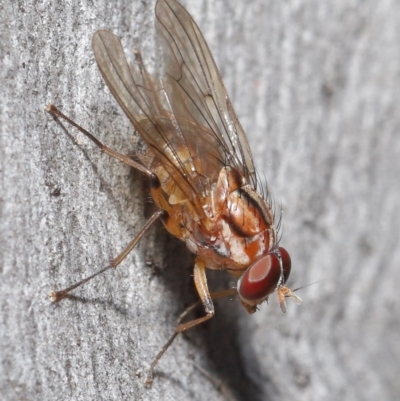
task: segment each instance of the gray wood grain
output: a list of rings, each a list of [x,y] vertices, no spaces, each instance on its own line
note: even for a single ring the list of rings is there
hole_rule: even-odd
[[[191,276],[191,255],[158,224],[118,269],[95,280],[75,292],[76,297],[53,306],[46,297],[51,289],[63,287],[107,264],[139,230],[152,210],[142,177],[103,155],[71,127],[59,124],[43,111],[44,105],[52,102],[114,149],[133,154],[137,138],[100,77],[90,47],[91,35],[103,27],[121,36],[127,49],[141,45],[151,67],[158,64],[153,25],[154,1],[27,1],[20,3],[4,2],[0,19],[1,92],[0,109],[0,268],[0,392],[4,400],[330,400],[374,400],[396,399],[400,393],[399,298],[397,292],[400,279],[399,213],[400,147],[400,3],[393,0],[380,1],[342,0],[333,2],[309,1],[184,1],[202,29],[215,56],[236,109],[248,135],[261,177],[265,173],[271,191],[284,208],[284,230],[282,244],[290,251],[293,262],[290,284],[294,287],[320,282],[298,291],[304,302],[302,306],[291,305],[284,316],[274,300],[249,317],[236,300],[218,301],[216,318],[178,339],[160,363],[152,389],[143,387],[143,372],[172,331],[178,314],[195,299]],[[225,385],[221,392],[195,366],[203,367]],[[222,272],[211,277],[214,289],[229,284]]]

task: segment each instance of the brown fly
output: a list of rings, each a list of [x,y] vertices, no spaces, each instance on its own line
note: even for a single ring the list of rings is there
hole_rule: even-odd
[[[200,30],[188,12],[176,0],[158,0],[155,10],[157,32],[162,43],[165,62],[165,73],[162,80],[150,74],[143,66],[140,52],[136,52],[134,64],[128,63],[119,38],[111,32],[100,30],[93,35],[92,46],[98,66],[110,90],[148,147],[133,159],[108,148],[91,134],[65,116],[52,104],[46,110],[75,126],[107,154],[145,174],[149,178],[151,195],[158,209],[121,254],[106,268],[64,290],[50,293],[54,302],[62,299],[71,291],[106,270],[117,267],[156,220],[160,219],[169,233],[183,241],[196,256],[194,268],[194,282],[205,312],[204,316],[178,325],[174,334],[154,360],[146,378],[146,383],[151,384],[155,365],[178,334],[211,318],[214,314],[213,298],[237,293],[247,313],[254,313],[259,305],[276,291],[282,311],[286,311],[285,298],[290,297],[299,304],[300,300],[285,284],[290,274],[291,262],[288,252],[279,245],[274,213],[270,198],[265,199],[257,189],[257,178],[247,138],[236,116],[213,58]],[[226,270],[238,279],[236,288],[214,294],[209,293],[205,268]],[[180,322],[192,308],[188,308],[180,317]]]

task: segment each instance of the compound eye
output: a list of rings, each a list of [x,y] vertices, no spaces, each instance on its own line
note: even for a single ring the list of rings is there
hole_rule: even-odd
[[[248,301],[253,304],[261,302],[276,289],[281,276],[281,270],[279,258],[275,253],[270,253],[260,259],[248,268],[238,282],[238,293],[244,302]],[[289,274],[290,272],[290,256],[289,258]],[[289,256],[285,250],[285,256]]]
[[[283,283],[286,283],[290,275],[291,269],[291,259],[289,254],[286,250],[285,248],[279,247],[278,249],[281,256],[283,270],[283,274],[284,278]]]

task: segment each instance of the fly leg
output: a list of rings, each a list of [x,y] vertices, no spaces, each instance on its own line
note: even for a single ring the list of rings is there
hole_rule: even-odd
[[[205,264],[203,260],[197,257],[194,268],[194,279],[195,285],[201,301],[205,309],[206,315],[200,318],[192,320],[188,322],[181,324],[177,325],[176,331],[179,333],[191,328],[208,320],[214,316],[214,305],[207,285],[206,268]]]
[[[137,244],[144,234],[157,219],[165,213],[163,210],[159,210],[154,213],[144,226],[128,245],[116,258],[112,260],[108,266],[98,271],[92,275],[78,282],[71,286],[59,291],[51,291],[49,294],[50,299],[54,302],[57,302],[66,297],[69,292],[82,285],[99,275],[112,268],[115,268],[121,263]]]
[[[45,111],[46,111],[53,115],[53,116],[64,120],[76,128],[82,133],[99,147],[102,151],[110,156],[115,158],[132,167],[142,172],[148,176],[153,174],[141,164],[133,160],[129,157],[125,155],[119,153],[111,149],[99,141],[96,137],[79,125],[72,120],[60,111],[56,106],[52,105],[48,105],[45,107]]]
[[[153,200],[160,209],[170,212],[170,206],[164,196],[161,188],[161,184],[157,176],[143,165],[127,156],[115,151],[105,145],[101,142],[93,135],[64,114],[54,105],[47,105],[45,108],[46,111],[53,115],[53,116],[64,120],[81,132],[105,153],[131,167],[145,174],[150,179],[150,190]]]
[[[153,380],[153,372],[156,365],[175,339],[180,333],[208,320],[214,315],[214,306],[212,300],[236,294],[238,292],[235,288],[227,290],[210,293],[208,289],[205,271],[205,264],[199,257],[196,261],[194,269],[194,278],[197,291],[200,297],[199,301],[189,307],[179,316],[176,329],[174,333],[154,359],[149,368],[146,376],[145,383],[146,387],[150,387]],[[185,323],[181,323],[184,318],[202,303],[207,314],[201,318],[195,319]]]

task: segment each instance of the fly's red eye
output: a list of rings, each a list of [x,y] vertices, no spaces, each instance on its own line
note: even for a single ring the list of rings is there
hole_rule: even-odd
[[[257,302],[260,302],[275,290],[281,276],[281,271],[280,262],[278,256],[273,253],[270,253],[260,259],[248,268],[238,282],[238,292],[243,301]]]
[[[285,248],[279,247],[278,249],[280,253],[282,262],[283,272],[284,279],[283,281],[285,284],[288,279],[291,271],[291,259],[289,254],[286,250]]]
[[[249,267],[240,279],[238,283],[238,292],[243,301],[248,301],[257,303],[263,300],[276,289],[277,286],[281,277],[281,267],[279,257],[274,253],[269,253]],[[288,280],[291,270],[291,259],[289,254],[285,248],[279,247],[278,250],[282,261],[283,279],[283,284]]]

